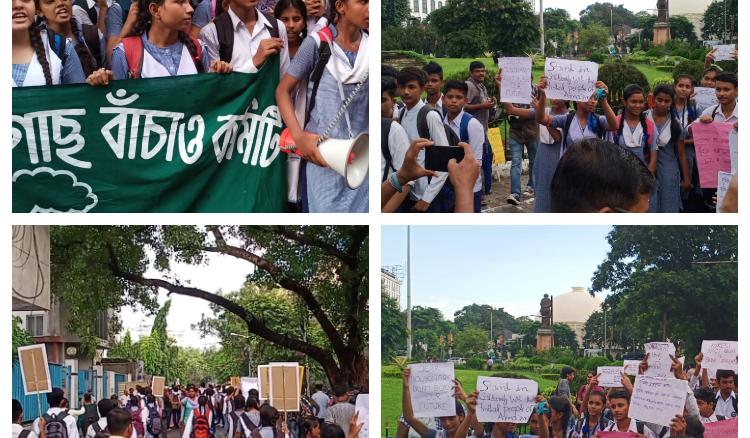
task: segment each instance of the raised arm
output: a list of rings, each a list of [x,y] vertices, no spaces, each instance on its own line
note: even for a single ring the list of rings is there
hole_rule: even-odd
[[[601,81],[596,81],[596,88],[601,88],[605,90],[605,96],[600,100],[600,104],[606,118],[607,124],[607,129],[610,131],[616,131],[618,127],[616,116],[608,101],[608,87],[605,83]]]
[[[476,421],[476,397],[477,393],[473,391],[466,399],[468,412],[461,424],[459,425],[454,434],[454,438],[462,438],[467,437],[468,433],[469,426]]]
[[[545,124],[546,110],[545,112],[546,104],[546,94],[547,78],[543,75],[537,87],[539,95],[537,102],[535,118],[537,124]]]
[[[403,390],[402,407],[404,418],[409,425],[422,437],[426,437],[428,430],[425,424],[414,416],[409,387],[410,369],[406,367],[403,371]]]

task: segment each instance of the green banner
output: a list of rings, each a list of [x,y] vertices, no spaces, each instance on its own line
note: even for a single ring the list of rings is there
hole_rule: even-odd
[[[277,146],[282,122],[273,96],[279,79],[277,61],[266,63],[257,74],[234,73],[225,75],[211,73],[177,77],[115,81],[105,88],[83,85],[13,88],[12,124],[13,212],[278,212],[286,210],[286,157]]]

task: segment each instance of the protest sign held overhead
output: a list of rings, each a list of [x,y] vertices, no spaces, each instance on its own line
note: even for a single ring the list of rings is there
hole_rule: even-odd
[[[481,422],[499,422],[522,423],[527,422],[534,408],[538,387],[538,383],[532,380],[478,376],[477,381],[477,389],[479,393],[477,407],[477,419]]]
[[[453,395],[454,381],[455,377],[454,370],[454,364],[450,362],[442,363],[419,363],[410,365],[411,374],[409,380],[409,387],[414,414],[418,417],[439,417],[456,415],[455,399]]]
[[[603,387],[621,387],[622,385],[621,381],[622,377],[623,368],[619,367],[601,366],[597,368],[598,380],[598,384]]]
[[[558,99],[576,101],[588,101],[594,92],[598,73],[598,66],[596,63],[587,61],[578,61],[554,58],[547,58],[545,64],[545,74],[548,80],[546,95],[547,99]]]
[[[672,362],[670,355],[675,356],[675,345],[669,342],[652,342],[644,344],[645,353],[649,355],[648,360],[648,367],[645,373],[646,376],[661,377],[674,377],[673,373],[671,372]]]
[[[636,378],[630,402],[628,417],[665,426],[669,426],[675,415],[683,415],[688,388],[687,381],[673,378],[663,378],[640,375]]]
[[[527,57],[505,57],[498,59],[498,66],[501,71],[502,79],[501,93],[500,100],[503,102],[523,104],[531,104],[532,78],[532,65],[531,58]]]

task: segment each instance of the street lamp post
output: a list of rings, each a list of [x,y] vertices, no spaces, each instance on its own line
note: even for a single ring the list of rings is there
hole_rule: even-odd
[[[545,52],[545,31],[543,17],[544,15],[543,0],[540,0],[540,11],[539,15],[540,27],[541,34],[540,39],[541,55],[544,56]]]
[[[410,359],[412,358],[412,335],[411,312],[411,286],[412,280],[410,272],[411,265],[410,252],[410,226],[407,226],[407,358]]]
[[[252,362],[252,350],[249,342],[248,342],[245,347],[247,352],[248,360],[248,376],[252,376],[253,375]],[[249,340],[250,338],[249,336],[237,333],[230,332],[230,336],[234,336],[244,338]]]

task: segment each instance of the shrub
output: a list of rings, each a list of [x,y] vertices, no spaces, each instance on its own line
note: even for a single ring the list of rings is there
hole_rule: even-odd
[[[610,104],[616,110],[622,106],[622,91],[628,84],[636,84],[642,86],[647,93],[649,90],[649,84],[645,75],[635,67],[623,62],[617,62],[610,64],[606,64],[599,67],[598,78],[608,86],[610,94],[608,98]]]
[[[668,76],[662,76],[655,78],[650,84],[651,90],[655,89],[657,85],[664,84],[673,85],[674,83],[673,78],[672,78]]]
[[[472,357],[467,361],[466,366],[466,367],[470,369],[479,370],[483,367],[485,362],[482,358],[478,357]]]
[[[607,56],[601,53],[597,53],[595,52],[588,56],[588,60],[594,62],[598,64],[603,64],[607,58]]]
[[[737,74],[738,70],[738,65],[737,61],[733,60],[727,60],[723,61],[720,61],[716,63],[719,67],[721,67],[723,71],[731,72]]]
[[[704,64],[702,61],[692,60],[685,60],[679,64],[674,67],[672,71],[672,77],[675,78],[682,74],[687,74],[694,78],[698,82],[702,76],[704,68]]]
[[[670,65],[659,65],[654,67],[660,71],[671,73],[674,69],[674,67]]]

